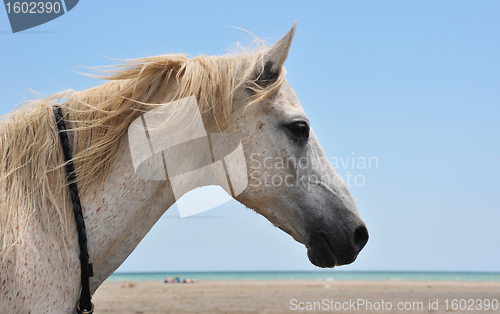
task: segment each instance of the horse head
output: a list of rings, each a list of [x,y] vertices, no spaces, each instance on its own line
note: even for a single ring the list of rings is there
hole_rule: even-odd
[[[368,240],[368,233],[354,200],[346,185],[336,173],[326,157],[295,92],[283,76],[284,69],[283,65],[287,57],[295,31],[295,23],[291,30],[280,40],[264,53],[256,64],[252,80],[235,91],[234,110],[235,121],[233,132],[241,138],[247,164],[248,186],[236,199],[248,207],[263,215],[276,226],[307,247],[309,260],[315,265],[321,267],[332,267],[352,263]],[[252,100],[255,89],[268,87],[275,83],[280,83],[272,95],[261,100]]]

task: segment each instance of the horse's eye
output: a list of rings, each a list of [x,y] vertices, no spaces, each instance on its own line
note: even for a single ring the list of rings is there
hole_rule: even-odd
[[[309,126],[307,122],[299,121],[300,122],[295,122],[291,124],[287,125],[287,127],[289,131],[292,136],[298,139],[306,139],[309,137],[309,133],[310,131]]]

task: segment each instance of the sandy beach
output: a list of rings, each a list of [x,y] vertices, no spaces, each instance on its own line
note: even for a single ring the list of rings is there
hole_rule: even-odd
[[[139,282],[105,282],[96,293],[93,298],[96,305],[96,313],[201,313],[205,314],[214,313],[295,313],[299,312],[310,313],[451,313],[500,313],[500,307],[496,310],[485,310],[486,304],[493,300],[500,301],[500,282],[451,282],[417,281],[206,281],[193,284],[167,284],[160,282],[137,281]],[[495,307],[495,301],[490,304]]]

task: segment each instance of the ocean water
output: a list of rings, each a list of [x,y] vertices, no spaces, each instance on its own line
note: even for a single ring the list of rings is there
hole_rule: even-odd
[[[356,271],[253,271],[251,272],[182,272],[148,273],[115,273],[106,280],[111,281],[163,281],[168,277],[178,277],[182,279],[186,278],[203,281],[224,280],[325,280],[329,281],[342,280],[380,281],[378,280],[401,281],[469,281],[500,282],[500,273],[468,272],[378,272]]]

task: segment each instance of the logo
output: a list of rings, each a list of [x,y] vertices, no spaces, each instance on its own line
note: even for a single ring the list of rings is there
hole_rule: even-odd
[[[64,0],[64,7],[61,0],[39,1],[18,1],[4,0],[4,4],[6,9],[12,30],[14,33],[38,26],[65,14],[65,9],[67,13],[74,8],[80,0]]]
[[[222,204],[241,194],[248,184],[247,169],[241,140],[236,135],[225,133],[207,133],[204,126],[196,98],[192,96],[165,104],[145,113],[130,124],[128,131],[128,137],[134,170],[137,176],[145,180],[165,180],[169,178],[179,210],[180,216],[185,217],[205,211]],[[189,192],[189,197],[182,197]]]

